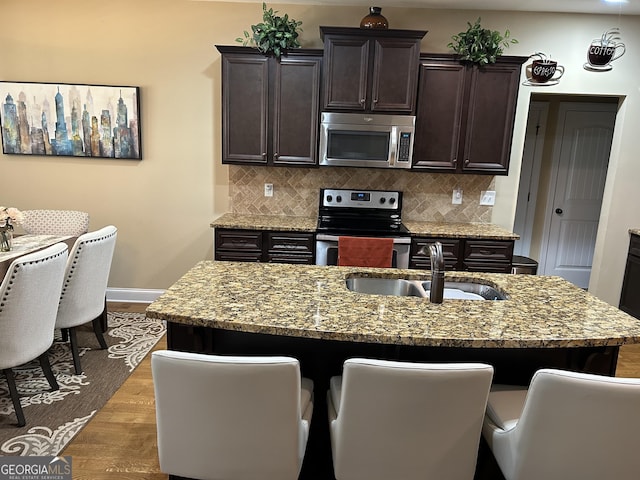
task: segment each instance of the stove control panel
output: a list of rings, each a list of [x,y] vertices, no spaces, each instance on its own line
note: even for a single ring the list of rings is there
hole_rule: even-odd
[[[336,189],[321,189],[320,207],[329,208],[362,208],[384,210],[395,210],[399,211],[401,207],[402,192],[398,191],[362,190]]]

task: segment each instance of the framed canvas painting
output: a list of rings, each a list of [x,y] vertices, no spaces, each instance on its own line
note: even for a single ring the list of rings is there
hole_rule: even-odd
[[[2,131],[2,146],[4,154],[85,157],[127,159],[141,160],[141,146],[139,116],[139,87],[71,84],[12,82],[0,81],[0,120]]]

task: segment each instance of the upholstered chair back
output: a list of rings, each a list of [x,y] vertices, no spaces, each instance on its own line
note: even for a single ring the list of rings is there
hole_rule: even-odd
[[[298,478],[307,441],[312,410],[312,381],[301,378],[297,359],[286,357],[246,357],[206,355],[173,351],[157,351],[152,353],[152,370],[155,392],[159,458],[161,471],[168,474],[197,479],[238,479],[293,480]]]
[[[331,441],[335,476],[337,480],[440,479],[472,480],[474,476],[482,422],[494,369],[486,364],[430,364],[354,358],[345,361],[342,376],[331,378],[328,400]]]
[[[602,479],[639,479],[640,463],[637,440],[640,429],[640,379],[629,379],[551,369],[542,369],[535,373],[528,389],[504,385],[495,385],[490,395],[483,434],[507,480]]]
[[[87,232],[89,227],[89,214],[86,212],[70,210],[48,210],[27,210],[23,211],[23,218],[21,225],[24,231],[29,234],[50,235],[61,235],[78,236]]]

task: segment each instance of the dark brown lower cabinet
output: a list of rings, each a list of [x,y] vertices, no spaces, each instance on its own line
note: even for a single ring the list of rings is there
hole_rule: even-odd
[[[431,269],[430,257],[421,252],[423,247],[430,245],[438,241],[442,243],[443,247],[443,255],[445,263],[445,270],[461,270],[460,257],[461,245],[465,240],[458,239],[427,237],[417,237],[412,239],[410,254],[410,268],[423,269]]]
[[[413,237],[411,247],[410,268],[421,269],[430,269],[430,257],[420,254],[422,247],[438,241],[442,243],[446,270],[499,273],[511,273],[514,240],[491,240],[439,238],[433,237]]]
[[[216,228],[215,233],[215,239],[214,256],[215,260],[224,261],[310,264],[315,264],[315,237],[313,233],[299,232],[246,230],[234,229],[224,229]]]
[[[639,319],[640,319],[640,236],[634,234],[631,237],[623,283],[619,307],[622,310]]]

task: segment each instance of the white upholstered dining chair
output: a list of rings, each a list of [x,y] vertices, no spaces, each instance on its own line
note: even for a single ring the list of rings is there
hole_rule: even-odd
[[[640,457],[637,440],[640,430],[640,379],[617,378],[552,369],[541,369],[535,373],[528,388],[508,385],[494,385],[490,394],[483,429],[483,434],[506,480],[561,480],[569,479],[592,480],[601,479],[634,480],[640,477]]]
[[[471,480],[474,475],[484,412],[494,370],[490,365],[471,363],[432,364],[353,358],[345,361],[342,376],[331,377],[327,399],[334,473],[337,480],[442,479]]]
[[[86,212],[71,210],[48,210],[24,210],[21,225],[24,231],[29,234],[50,235],[61,235],[78,236],[87,232],[89,227],[89,214]]]
[[[55,326],[64,331],[68,331],[74,366],[75,374],[81,374],[82,370],[79,355],[75,327],[92,322],[95,333],[101,348],[107,348],[100,323],[101,316],[105,309],[105,296],[117,235],[117,228],[113,226],[108,226],[99,230],[80,235],[71,249],[67,263]]]
[[[246,479],[275,480],[293,480],[298,478],[306,448],[313,407],[313,382],[300,376],[298,360],[288,357],[249,356],[245,357],[209,355],[163,350],[152,352],[152,372],[155,394],[159,461],[161,471],[168,474],[196,479],[242,480]]]
[[[37,358],[52,390],[58,390],[58,384],[51,370],[47,352],[53,341],[56,315],[68,250],[65,244],[59,243],[40,251],[22,256],[12,262],[0,287],[0,368],[6,376],[10,394],[18,421],[18,426],[24,426],[26,422],[12,369]]]

